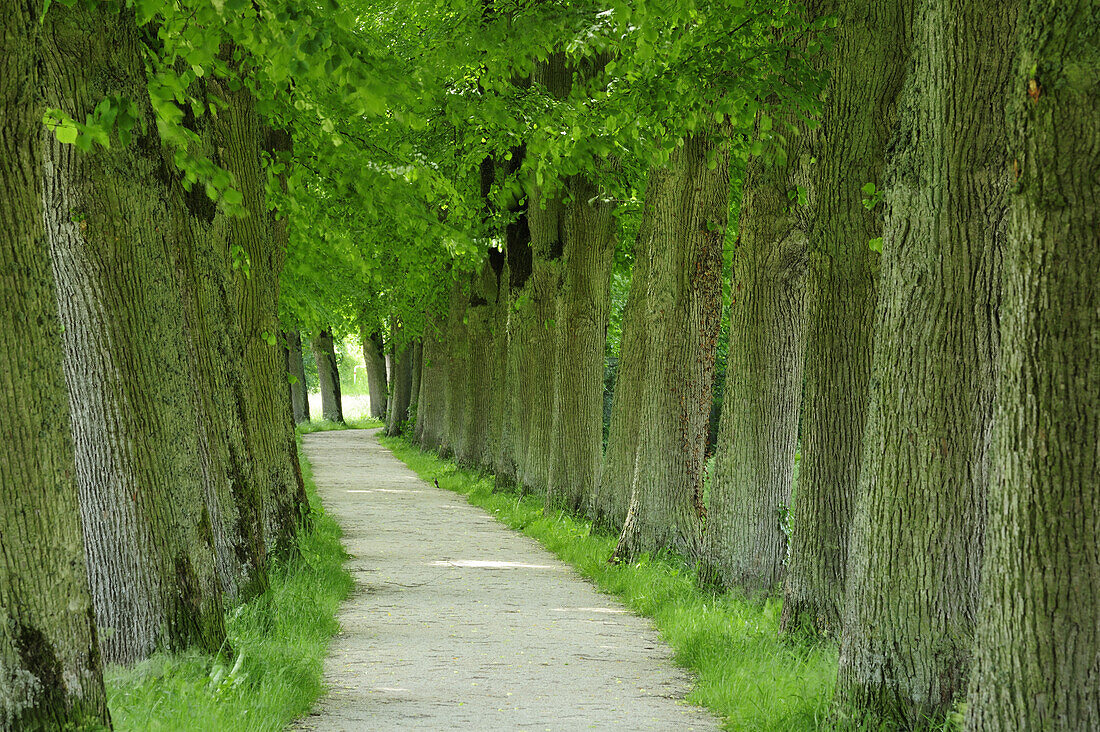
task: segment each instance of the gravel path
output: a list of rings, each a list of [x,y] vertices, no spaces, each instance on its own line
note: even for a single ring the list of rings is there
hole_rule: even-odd
[[[648,620],[629,614],[621,605],[600,592],[533,540],[502,525],[458,495],[425,483],[377,442],[376,431],[350,430],[304,435],[303,440],[323,502],[342,526],[356,588],[339,613],[342,631],[334,640],[325,668],[325,682],[330,691],[313,714],[298,725],[301,730],[491,729],[544,730],[717,730],[711,715],[682,702],[690,681],[670,660],[671,653]]]

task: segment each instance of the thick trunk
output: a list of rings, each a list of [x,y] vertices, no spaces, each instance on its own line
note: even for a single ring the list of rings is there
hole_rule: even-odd
[[[491,388],[489,419],[486,441],[485,468],[494,473],[500,468],[502,447],[505,433],[508,428],[505,424],[508,414],[509,395],[508,368],[508,343],[507,320],[510,299],[505,251],[490,252],[495,279],[494,304],[490,313],[490,344],[489,361]]]
[[[758,156],[749,162],[744,181],[738,244],[733,265],[728,364],[701,570],[702,581],[719,588],[739,588],[749,594],[772,591],[781,580],[788,548],[784,523],[790,499],[801,400],[806,291],[805,284],[806,232],[788,192],[796,187],[803,152],[797,144],[790,145],[786,165],[768,164]]]
[[[381,331],[369,327],[361,320],[360,327],[360,341],[367,372],[370,403],[370,416],[376,419],[385,419],[388,412],[388,384],[385,361],[383,337]]]
[[[389,401],[385,434],[391,436],[402,434],[409,415],[409,407],[411,400],[415,346],[410,342],[403,342],[402,328],[395,324],[393,332],[393,341],[396,352],[392,384],[393,392]]]
[[[653,173],[646,194],[653,221],[643,224],[640,234],[651,239],[637,248],[650,259],[646,266],[646,298],[637,300],[645,309],[646,344],[643,383],[636,420],[623,428],[637,431],[630,505],[614,556],[628,561],[642,553],[667,549],[691,557],[698,553],[702,524],[702,477],[721,310],[721,268],[723,240],[728,216],[729,178],[729,144],[716,129],[689,138],[673,154],[666,169]]]
[[[447,327],[444,344],[446,349],[444,390],[443,401],[444,405],[441,423],[441,438],[440,453],[444,456],[458,455],[462,447],[463,429],[463,412],[465,407],[466,359],[467,347],[466,310],[469,299],[464,285],[457,279],[451,285],[447,318]]]
[[[830,84],[814,151],[818,162],[811,167],[814,219],[809,241],[813,299],[807,324],[801,455],[798,490],[792,502],[790,562],[786,575],[782,622],[783,631],[806,630],[829,636],[839,635],[851,519],[855,500],[868,399],[878,260],[867,242],[882,236],[882,204],[866,209],[861,189],[867,182],[881,188],[886,145],[895,126],[897,97],[906,67],[913,0],[863,0],[855,4],[820,0],[811,9],[816,16],[842,13],[832,50],[821,63],[830,70]]]
[[[621,531],[629,508],[637,447],[637,427],[641,422],[642,396],[646,379],[648,331],[646,326],[647,294],[651,256],[647,248],[652,245],[657,199],[647,191],[639,231],[634,250],[634,262],[630,288],[623,314],[619,366],[615,382],[607,444],[598,485],[590,510],[591,519],[597,524],[616,532]],[[660,186],[665,171],[654,171],[649,178]]]
[[[446,349],[441,326],[442,319],[429,312],[426,318],[421,365],[421,377],[416,418],[415,437],[419,445],[425,450],[438,450],[442,442],[442,428],[445,402],[446,378]]]
[[[604,201],[588,203],[599,194],[594,186],[578,174],[570,180],[568,192],[570,197],[564,216],[565,241],[562,266],[562,282],[556,319],[556,378],[552,426],[553,449],[546,503],[547,510],[564,507],[577,512],[586,512],[595,498],[603,451],[603,407],[604,365],[610,309],[610,279],[615,250],[614,223],[611,204]]]
[[[881,291],[859,497],[852,528],[846,601],[837,689],[838,713],[910,725],[946,714],[967,683],[978,593],[993,399],[999,264],[1004,228],[1004,199],[1009,183],[1002,100],[1009,74],[1016,4],[981,0],[923,0],[914,20],[914,68],[899,99],[899,135],[888,172]]]
[[[190,374],[179,285],[172,263],[182,239],[189,235],[182,198],[164,159],[148,99],[138,30],[131,14],[81,6],[53,8],[46,21],[43,89],[46,103],[82,120],[105,95],[121,94],[136,104],[145,128],[130,145],[85,154],[48,136],[44,152],[44,219],[51,250],[64,335],[65,359],[89,577],[105,661],[131,664],[162,648],[177,649],[193,645],[216,652],[225,638],[220,585],[215,568],[211,515],[207,506]]]
[[[286,218],[274,223],[265,203],[265,175],[261,167],[261,154],[268,136],[254,108],[254,102],[247,90],[232,91],[221,85],[215,91],[227,104],[215,123],[216,147],[221,155],[220,163],[233,175],[248,215],[230,220],[230,240],[242,248],[250,263],[248,274],[238,269],[234,276],[241,341],[238,347],[243,364],[246,388],[244,418],[261,500],[265,544],[270,555],[296,551],[295,532],[308,509],[297,456],[293,418],[286,386],[285,358],[277,343],[279,279],[286,256]],[[275,152],[290,146],[284,140]]]
[[[342,407],[341,389],[337,358],[331,331],[321,330],[312,340],[312,347],[318,372],[319,386],[322,404],[322,415],[325,420],[340,423],[344,422]]]
[[[479,273],[472,277],[470,302],[467,311],[467,338],[465,396],[462,449],[457,456],[461,463],[475,467],[487,467],[488,446],[487,442],[493,393],[492,376],[492,317],[495,312],[497,290],[497,276],[487,259]]]
[[[1010,148],[1019,176],[1011,200],[1005,256],[1002,356],[993,453],[996,472],[991,487],[983,593],[967,712],[968,730],[1100,730],[1100,480],[1100,304],[1096,276],[1100,271],[1100,85],[1100,18],[1096,3],[1080,0],[1059,3],[1031,0],[1021,12],[1018,57],[1009,92]]]
[[[43,113],[36,66],[41,2],[0,2],[0,302],[0,458],[0,605],[4,615],[0,628],[0,730],[76,728],[110,725],[85,563],[67,393],[61,366],[63,358],[56,296],[42,222],[41,193],[41,122]]]
[[[408,409],[408,418],[411,424],[410,433],[410,438],[415,432],[415,422],[417,411],[419,407],[419,398],[421,386],[423,370],[423,338],[418,338],[413,342],[412,361],[412,377],[410,393],[410,401]]]
[[[285,343],[287,364],[286,369],[290,383],[290,398],[293,417],[295,423],[304,423],[310,421],[308,396],[302,352],[301,333],[296,330],[283,330],[283,336]]]

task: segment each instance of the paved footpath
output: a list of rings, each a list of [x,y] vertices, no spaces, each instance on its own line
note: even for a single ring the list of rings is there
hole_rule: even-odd
[[[347,430],[304,435],[303,440],[324,505],[342,526],[355,588],[339,615],[342,631],[335,638],[323,671],[329,692],[312,715],[298,723],[301,730],[404,730],[408,729],[543,730],[716,730],[716,721],[708,713],[681,701],[691,685],[685,673],[671,663],[671,653],[649,621],[631,614],[529,538],[502,525],[461,496],[426,483],[378,443],[376,430]]]

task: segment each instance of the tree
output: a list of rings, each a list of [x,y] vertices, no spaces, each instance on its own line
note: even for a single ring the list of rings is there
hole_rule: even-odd
[[[739,588],[749,593],[769,592],[780,582],[787,554],[786,509],[789,504],[801,402],[806,295],[805,274],[807,231],[798,209],[806,204],[799,174],[805,164],[801,142],[793,140],[787,149],[751,159],[745,174],[738,242],[734,254],[729,356],[700,578],[717,588]],[[759,135],[770,131],[770,117],[761,115]]]
[[[685,140],[672,154],[667,167],[652,174],[646,194],[646,212],[653,220],[642,224],[635,257],[649,257],[646,280],[635,280],[631,287],[646,287],[646,298],[635,300],[646,312],[639,325],[646,330],[644,354],[623,353],[623,358],[645,358],[638,415],[620,422],[624,429],[637,434],[631,484],[631,502],[614,556],[629,561],[641,553],[667,549],[692,557],[698,552],[702,526],[702,478],[721,305],[721,274],[722,246],[728,215],[729,177],[729,141],[723,131],[713,126]],[[638,323],[628,313],[624,319]]]
[[[1100,634],[1100,556],[1095,549],[1100,530],[1100,367],[1100,300],[1094,279],[1100,268],[1100,200],[1095,182],[1100,169],[1100,63],[1100,6],[1087,0],[1052,3],[1033,0],[1022,5],[1017,59],[1008,93],[1010,150],[1017,179],[1011,198],[1006,249],[999,392],[992,451],[995,476],[991,482],[982,597],[967,712],[968,730],[1083,730],[1100,728]]]
[[[392,382],[393,392],[390,399],[385,431],[387,435],[396,435],[402,432],[402,426],[408,418],[413,378],[415,348],[413,343],[408,341],[399,325],[394,325],[392,341],[395,352],[395,356]]]
[[[298,330],[290,329],[283,329],[283,339],[285,344],[287,363],[287,369],[290,391],[290,400],[295,423],[310,422],[308,395],[302,351],[301,335]]]
[[[0,7],[0,223],[0,370],[3,374],[0,406],[0,508],[0,714],[0,729],[42,729],[110,725],[86,571],[67,395],[61,366],[63,358],[55,290],[43,228],[41,201],[41,122],[44,110],[38,90],[38,49],[42,8],[40,3],[5,2]]]
[[[330,421],[340,423],[344,422],[342,407],[340,379],[332,332],[327,329],[321,329],[311,342],[317,367],[322,401],[322,410],[323,418]]]
[[[60,141],[64,127],[46,141],[44,152],[44,218],[58,290],[59,313],[64,327],[64,370],[68,385],[89,579],[104,660],[111,663],[134,663],[162,648],[178,649],[193,645],[214,652],[225,638],[221,588],[212,557],[214,548],[199,459],[200,437],[191,395],[179,281],[172,265],[180,238],[189,234],[182,196],[164,158],[148,98],[139,34],[132,12],[80,5],[52,7],[45,22],[42,91],[48,107],[78,119],[87,117],[105,99],[118,94],[120,112],[137,131],[131,144],[87,153]]]
[[[989,469],[988,443],[992,417],[999,271],[1009,175],[1003,107],[973,100],[1002,100],[1009,76],[1016,4],[978,0],[923,0],[914,19],[914,64],[899,102],[900,127],[887,178],[881,298],[877,318],[871,396],[860,481],[860,496],[852,529],[847,592],[836,697],[839,713],[911,726],[946,714],[967,683],[977,602]]]
[[[370,415],[377,419],[383,419],[386,415],[388,410],[387,406],[388,390],[383,338],[380,330],[371,329],[362,318],[360,324],[360,342],[368,377],[368,387],[370,398]]]

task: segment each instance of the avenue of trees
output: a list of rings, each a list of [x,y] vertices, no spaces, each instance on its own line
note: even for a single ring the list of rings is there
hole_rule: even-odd
[[[669,553],[685,558],[713,591],[783,597],[782,634],[841,647],[831,726],[907,729],[940,723],[964,703],[968,730],[1090,730],[1100,722],[1100,0],[782,0],[549,2],[545,0],[174,0],[0,0],[0,730],[108,724],[103,665],[136,663],[160,650],[218,650],[225,641],[224,608],[264,592],[268,565],[292,552],[308,514],[293,426],[309,419],[306,363],[316,364],[323,419],[343,422],[336,343],[356,337],[366,366],[373,415],[394,433],[495,476],[498,489],[542,495],[548,512],[571,511],[620,536],[611,562]]]

